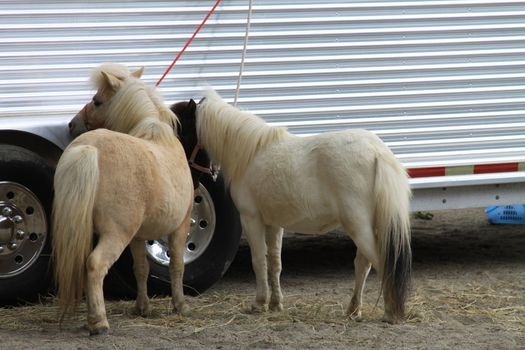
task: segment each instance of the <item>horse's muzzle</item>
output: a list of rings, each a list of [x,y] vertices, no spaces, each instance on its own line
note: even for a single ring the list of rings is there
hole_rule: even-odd
[[[87,132],[88,130],[84,122],[83,118],[79,113],[70,121],[68,125],[69,129],[69,132],[73,139],[74,138],[75,138],[83,133]]]

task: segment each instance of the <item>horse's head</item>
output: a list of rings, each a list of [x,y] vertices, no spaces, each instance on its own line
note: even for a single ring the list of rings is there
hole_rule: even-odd
[[[179,135],[182,144],[187,155],[189,155],[198,143],[195,123],[196,119],[196,106],[195,102],[192,98],[190,101],[183,101],[173,104],[170,108],[177,116],[180,122],[181,129]]]
[[[108,111],[110,107],[110,102],[117,92],[130,78],[139,79],[143,73],[143,67],[130,73],[126,66],[107,63],[94,70],[92,74],[91,79],[97,90],[91,101],[86,104],[69,123],[69,130],[71,135],[75,137],[87,131],[102,128],[108,128]]]
[[[188,157],[194,185],[198,187],[198,182],[203,173],[208,174],[215,178],[215,171],[211,165],[210,159],[206,151],[201,146],[198,141],[196,127],[196,102],[192,99],[189,101],[184,101],[176,103],[171,106],[171,110],[176,114],[179,119],[181,126],[181,131],[179,134],[180,140]]]

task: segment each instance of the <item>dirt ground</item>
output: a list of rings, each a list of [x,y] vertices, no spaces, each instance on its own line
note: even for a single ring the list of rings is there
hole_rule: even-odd
[[[382,301],[374,308],[378,295],[378,280],[374,272],[370,276],[365,290],[363,322],[354,322],[343,316],[353,285],[353,258],[356,250],[350,240],[339,232],[324,236],[287,235],[284,243],[282,285],[285,299],[283,312],[253,315],[244,311],[253,298],[255,286],[248,247],[242,243],[236,259],[228,272],[220,282],[200,297],[188,298],[193,313],[185,318],[170,314],[169,299],[165,298],[153,300],[154,315],[148,319],[132,316],[128,311],[133,301],[108,301],[110,336],[90,338],[83,327],[85,316],[83,307],[59,329],[54,303],[0,310],[0,348],[5,349],[222,349],[381,349],[525,349],[525,226],[493,226],[488,224],[482,210],[462,210],[458,211],[435,212],[432,220],[413,219],[414,280],[408,307],[409,318],[404,324],[391,325],[381,322]]]

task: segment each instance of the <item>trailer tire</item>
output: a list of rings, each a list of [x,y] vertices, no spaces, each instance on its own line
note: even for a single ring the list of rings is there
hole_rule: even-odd
[[[53,183],[54,169],[42,157],[22,147],[0,144],[0,293],[0,305],[12,305],[22,301],[34,301],[39,295],[47,292],[52,278],[50,263],[51,249],[50,224],[50,218],[53,195]]]

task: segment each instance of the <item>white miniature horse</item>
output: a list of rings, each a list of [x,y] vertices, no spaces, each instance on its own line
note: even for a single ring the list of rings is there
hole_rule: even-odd
[[[391,152],[377,136],[365,130],[353,130],[323,134],[309,137],[298,137],[287,132],[285,128],[271,127],[258,117],[248,112],[239,110],[226,103],[211,89],[197,107],[196,116],[197,138],[214,162],[221,165],[226,180],[229,184],[232,197],[239,211],[244,232],[251,248],[252,262],[257,284],[255,303],[251,306],[254,311],[274,310],[282,310],[282,295],[280,286],[282,229],[304,233],[326,233],[342,226],[357,246],[355,262],[356,285],[347,313],[352,318],[361,318],[362,294],[366,278],[372,265],[381,276],[385,305],[384,321],[395,323],[403,319],[410,282],[411,264],[409,204],[411,194],[406,172]],[[271,290],[271,297],[269,292],[268,279]]]
[[[139,80],[142,70],[130,74],[126,67],[113,64],[104,64],[93,72],[92,79],[98,90],[92,101],[83,108],[70,124],[72,130],[85,125],[88,129],[104,127],[115,131],[101,129],[83,133],[68,146],[59,160],[54,180],[55,194],[53,209],[53,245],[55,273],[62,316],[87,293],[88,327],[91,334],[106,334],[109,328],[104,305],[103,280],[108,270],[129,244],[134,262],[133,267],[137,283],[136,312],[145,316],[149,311],[147,289],[148,263],[146,259],[145,240],[159,239],[167,235],[171,257],[169,266],[174,310],[185,314],[188,310],[183,293],[184,252],[186,236],[189,231],[193,199],[193,184],[184,150],[173,129],[178,121],[176,117],[164,104],[158,92]],[[94,232],[98,235],[98,242],[93,250]]]

